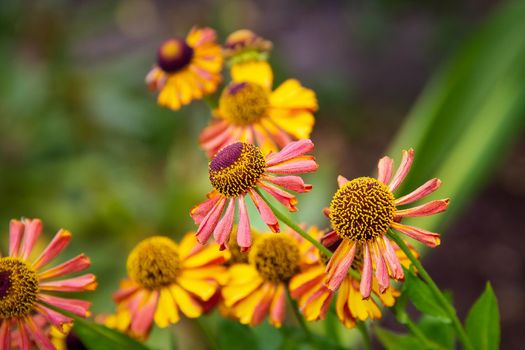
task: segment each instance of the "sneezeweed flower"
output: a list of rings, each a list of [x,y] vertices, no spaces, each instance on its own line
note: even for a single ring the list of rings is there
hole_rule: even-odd
[[[55,293],[93,291],[97,285],[94,274],[86,274],[64,280],[64,276],[85,270],[90,266],[90,261],[83,253],[61,264],[50,268],[46,268],[62,251],[69,243],[71,239],[71,233],[64,229],[59,230],[53,239],[43,251],[34,259],[30,258],[42,230],[42,222],[38,219],[10,220],[9,256],[0,257],[0,349],[10,349],[11,344],[16,344],[25,349],[33,342],[41,349],[54,349],[53,345],[42,329],[41,324],[43,320],[63,331],[65,327],[73,321],[70,317],[64,315],[57,310],[64,310],[81,317],[89,316],[90,303],[86,301],[59,297]]]
[[[216,32],[210,28],[193,28],[185,39],[179,38],[171,38],[162,43],[158,51],[157,63],[147,75],[146,80],[150,90],[159,92],[158,103],[173,110],[177,110],[194,100],[200,99],[204,96],[215,92],[222,79],[221,72],[223,64],[223,60],[220,46],[216,42]]]
[[[245,29],[241,29],[230,34],[226,39],[223,50],[223,54],[225,58],[232,67],[236,64],[251,62],[255,62],[266,61],[273,45],[272,42],[265,39],[250,30]]]
[[[213,113],[214,118],[208,127],[204,129],[200,136],[201,147],[211,156],[226,145],[238,141],[257,144],[266,153],[279,150],[294,140],[309,138],[314,124],[314,113],[318,108],[315,92],[302,86],[298,80],[288,79],[276,89],[272,90],[273,80],[272,71],[266,60],[233,65],[231,73],[233,82],[226,86],[221,94],[218,107]]]
[[[215,156],[209,163],[209,177],[214,190],[208,194],[208,200],[192,208],[190,214],[199,227],[196,235],[199,242],[206,243],[212,234],[222,250],[226,248],[234,222],[235,207],[239,206],[239,220],[236,234],[238,245],[242,251],[247,251],[252,243],[250,223],[245,200],[246,195],[250,196],[263,220],[273,232],[279,232],[279,224],[275,215],[255,189],[262,189],[275,198],[290,211],[296,211],[296,197],[285,190],[295,191],[301,193],[309,191],[313,186],[304,183],[301,177],[293,175],[297,174],[315,171],[318,166],[313,156],[304,155],[313,150],[314,146],[310,140],[302,140],[289,144],[279,152],[264,156],[260,149],[252,144],[239,142],[228,145],[219,152]],[[287,176],[274,176],[281,173]]]
[[[303,266],[309,264],[309,255],[304,253],[302,242],[306,240],[297,234],[289,232],[284,232],[280,234],[267,233],[258,235],[248,255],[248,263],[240,263],[232,265],[229,270],[230,278],[222,290],[225,305],[231,314],[243,324],[257,325],[269,315],[269,322],[276,327],[281,327],[285,317],[286,291],[289,280],[296,274],[300,272]]]
[[[391,229],[398,231],[430,247],[435,247],[440,244],[439,234],[401,223],[402,218],[433,215],[444,211],[448,208],[449,199],[435,200],[413,208],[401,209],[397,207],[414,202],[437,190],[441,183],[437,178],[431,179],[411,193],[397,198],[393,193],[400,185],[408,173],[413,161],[414,153],[412,149],[403,152],[403,158],[399,167],[392,179],[393,161],[390,157],[383,157],[378,164],[378,178],[360,177],[350,181],[340,176],[338,180],[339,188],[335,194],[327,211],[333,230],[323,238],[323,245],[328,246],[340,243],[327,266],[326,286],[332,291],[339,288],[358,253],[363,255],[363,262],[361,272],[360,292],[364,298],[368,298],[372,290],[374,271],[381,294],[389,288],[389,276],[398,280],[403,278],[403,270],[391,241],[386,234]]]
[[[226,255],[218,250],[216,246],[212,245],[204,246],[197,243],[193,233],[187,233],[179,244],[164,236],[155,236],[144,240],[137,245],[128,256],[127,267],[129,277],[122,282],[120,290],[114,294],[114,300],[118,304],[116,316],[107,322],[114,322],[114,327],[140,339],[144,339],[148,336],[154,321],[159,327],[164,328],[179,321],[179,311],[189,318],[199,317],[203,312],[201,302],[210,300],[219,288],[220,283],[224,283],[227,277],[226,268],[222,265],[226,259]]]

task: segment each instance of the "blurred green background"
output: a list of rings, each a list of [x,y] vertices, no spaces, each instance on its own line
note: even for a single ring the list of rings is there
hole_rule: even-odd
[[[0,1],[0,218],[3,247],[7,244],[8,219],[22,216],[43,218],[48,238],[61,226],[74,232],[74,240],[65,257],[82,251],[90,256],[101,286],[93,296],[95,312],[112,312],[111,295],[124,275],[126,254],[139,240],[153,234],[180,235],[195,228],[188,214],[190,207],[202,200],[209,188],[206,158],[197,145],[197,136],[209,119],[209,111],[203,103],[196,103],[176,113],[157,106],[144,84],[144,77],[154,61],[157,45],[171,35],[185,35],[194,24],[216,28],[222,41],[230,31],[246,27],[275,42],[270,62],[275,66],[277,83],[294,76],[318,93],[320,108],[313,137],[321,170],[307,179],[315,185],[311,193],[300,198],[298,219],[307,218],[307,224],[327,225],[320,212],[333,195],[337,173],[352,177],[369,174],[389,148],[397,160],[400,149],[415,146],[417,167],[427,169],[412,176],[409,187],[435,175],[456,186],[449,193],[469,192],[452,211],[460,215],[447,226],[442,245],[424,259],[439,285],[452,290],[461,317],[479,294],[486,280],[492,281],[500,302],[502,326],[502,349],[517,349],[524,342],[525,312],[525,259],[521,251],[525,243],[521,216],[525,210],[525,139],[522,132],[523,96],[512,93],[525,90],[523,67],[523,38],[506,33],[524,33],[513,13],[524,13],[510,10],[496,18],[505,1],[370,1],[164,1],[142,0],[100,1],[10,1]],[[473,111],[480,106],[503,93],[503,97],[479,111]],[[438,107],[439,91],[451,91]],[[502,116],[508,105],[513,107],[511,117]],[[475,34],[470,46],[464,44]],[[465,172],[455,171],[464,164]],[[415,109],[411,109],[424,90]],[[497,138],[489,137],[497,129]]]

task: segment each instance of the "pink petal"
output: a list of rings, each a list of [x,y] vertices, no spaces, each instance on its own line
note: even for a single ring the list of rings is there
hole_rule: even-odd
[[[74,292],[91,291],[95,290],[97,286],[96,279],[95,275],[90,274],[83,275],[68,279],[56,281],[39,283],[40,290],[49,291],[70,292]]]
[[[418,241],[432,248],[437,247],[440,243],[440,235],[420,228],[415,227],[394,222],[392,224],[392,228],[397,230]]]
[[[424,184],[412,192],[406,195],[395,200],[395,205],[402,205],[411,203],[420,199],[428,195],[436,190],[440,187],[441,183],[440,179],[435,178],[428,181]]]
[[[226,197],[221,196],[219,201],[217,201],[213,208],[209,212],[206,216],[201,222],[196,234],[197,239],[201,244],[205,244],[209,238],[212,234],[216,226],[224,208],[226,201]]]
[[[286,162],[280,163],[276,165],[267,167],[266,170],[268,173],[281,174],[295,174],[313,172],[317,170],[318,166],[313,156],[301,156]]]
[[[414,152],[412,148],[407,151],[403,149],[403,157],[400,165],[389,186],[390,191],[394,192],[393,191],[399,187],[399,186],[405,178],[409,171],[413,162],[414,156]]]
[[[255,308],[253,314],[252,320],[250,324],[252,325],[256,325],[263,321],[270,307],[275,291],[275,285],[270,283],[266,283],[263,285],[264,291],[264,295],[262,299],[259,303]]]
[[[312,185],[305,184],[302,178],[298,176],[282,176],[278,177],[274,176],[264,176],[264,179],[276,185],[283,187],[288,190],[294,191],[299,193],[303,193],[308,192],[312,189]]]
[[[326,267],[327,276],[326,276],[324,284],[331,290],[333,291],[337,290],[343,281],[347,274],[350,268],[355,255],[356,249],[358,243],[351,241],[347,240],[343,240],[339,247],[338,247],[328,263]]]
[[[29,337],[25,324],[25,319],[23,320],[18,319],[17,322],[18,327],[17,328],[19,335],[20,345],[19,345],[22,350],[30,350],[31,346]]]
[[[149,331],[152,325],[153,320],[157,305],[158,301],[158,292],[153,290],[150,294],[143,305],[139,310],[138,314],[134,315],[131,325],[131,330],[137,334],[142,335],[146,335]]]
[[[381,158],[378,163],[378,180],[387,185],[391,177],[393,168],[393,161],[390,157],[384,156],[386,157]]]
[[[276,327],[280,327],[284,321],[285,311],[285,288],[283,284],[279,284],[273,298],[270,309],[270,323]]]
[[[267,166],[272,166],[283,162],[302,155],[308,153],[314,149],[314,145],[312,141],[308,139],[305,139],[297,141],[291,142],[284,147],[281,151],[276,153],[272,153],[267,156]]]
[[[139,286],[136,285],[134,286],[122,288],[118,290],[113,295],[113,300],[117,303],[119,303],[128,298],[139,290]]]
[[[238,200],[239,208],[239,219],[237,235],[237,242],[242,251],[244,251],[251,247],[252,242],[251,235],[251,231],[249,218],[245,201],[244,196],[240,196]]]
[[[40,314],[41,314],[45,317],[47,321],[56,327],[62,332],[64,332],[65,331],[63,327],[66,324],[70,324],[73,320],[70,318],[41,304],[37,304],[36,308]]]
[[[270,207],[266,203],[255,191],[250,189],[249,193],[253,201],[263,220],[268,227],[274,232],[280,232],[279,222],[278,221]]]
[[[258,184],[263,189],[275,198],[281,203],[286,206],[289,211],[294,212],[298,210],[294,205],[298,203],[296,197],[285,191],[270,184],[266,183],[262,181],[259,181]]]
[[[371,254],[367,243],[363,245],[364,251],[364,264],[361,276],[360,291],[361,294],[364,299],[368,298],[370,295],[372,284],[372,278],[373,270]]]
[[[52,350],[57,350],[51,342],[48,336],[36,325],[31,317],[27,317],[25,324],[26,329],[38,347],[39,349]]]
[[[337,178],[338,185],[339,187],[343,187],[348,181],[348,179],[341,175],[340,174]]]
[[[219,195],[213,195],[207,200],[193,207],[190,211],[190,215],[194,221],[196,225],[200,225],[202,221],[209,213],[213,208],[217,202],[222,197]]]
[[[400,218],[403,217],[414,217],[434,215],[435,214],[440,213],[446,210],[449,204],[449,199],[444,199],[440,200],[435,200],[416,207],[396,211],[395,216]]]
[[[10,228],[9,251],[9,256],[16,257],[18,256],[22,239],[24,233],[25,225],[21,222],[14,219],[10,221]]]
[[[324,217],[330,218],[330,209],[328,208],[323,208],[323,214],[326,216]]]
[[[330,247],[342,240],[341,239],[340,237],[334,230],[327,232],[320,240],[322,244],[326,247]]]
[[[400,263],[397,255],[389,239],[385,236],[383,236],[383,241],[385,245],[385,249],[384,254],[385,258],[390,270],[391,275],[394,279],[398,280],[402,280],[404,277],[404,272]]]
[[[222,130],[218,133],[212,137],[205,135],[201,134],[201,138],[200,141],[201,147],[207,151],[207,155],[211,158],[221,149],[234,141],[233,135],[237,134],[235,127],[231,126],[226,122],[222,124],[218,123],[207,128],[209,128],[220,126]],[[226,129],[222,129],[225,125]],[[205,132],[208,130],[206,129],[203,131]],[[204,136],[208,137],[207,140]]]
[[[44,266],[53,259],[68,245],[71,240],[72,235],[68,230],[60,229],[57,233],[53,239],[33,264],[33,267],[37,270]]]
[[[23,222],[25,226],[24,239],[22,246],[21,252],[21,256],[23,260],[27,260],[36,242],[42,231],[42,223],[40,219],[24,219]]]
[[[229,203],[224,215],[215,228],[214,233],[214,238],[216,242],[220,245],[220,249],[222,250],[226,248],[226,244],[228,240],[233,227],[233,223],[235,208],[235,199],[230,197]]]
[[[38,276],[40,281],[53,278],[58,277],[77,272],[87,269],[90,265],[90,259],[83,254],[81,254],[59,265],[41,273]]]
[[[63,309],[81,317],[87,317],[91,314],[88,310],[92,303],[82,300],[72,299],[68,299],[54,296],[46,294],[40,293],[38,298],[47,305],[51,305],[57,308]]]
[[[11,349],[10,344],[10,340],[11,336],[10,331],[10,321],[8,320],[0,320],[0,349]]]
[[[389,286],[390,285],[389,280],[388,269],[380,247],[377,242],[372,242],[372,246],[375,259],[375,275],[378,281],[380,292],[384,293]]]

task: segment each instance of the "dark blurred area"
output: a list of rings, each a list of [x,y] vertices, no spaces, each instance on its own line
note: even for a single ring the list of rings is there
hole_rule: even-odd
[[[207,162],[196,141],[199,132],[209,119],[209,109],[199,102],[176,113],[158,107],[144,84],[144,77],[154,61],[157,45],[171,35],[184,36],[193,25],[215,27],[222,42],[229,32],[247,27],[275,43],[271,58],[279,82],[291,76],[317,91],[320,107],[313,137],[322,169],[313,181],[322,184],[307,202],[313,207],[301,208],[321,222],[320,209],[328,203],[338,173],[350,177],[361,176],[373,170],[429,78],[475,28],[501,4],[497,1],[360,1],[167,1],[133,0],[109,1],[53,1],[0,1],[0,218],[3,247],[7,242],[8,219],[22,216],[43,218],[48,236],[61,227],[69,228],[75,236],[68,255],[82,250],[93,258],[93,271],[99,276],[100,288],[94,297],[96,311],[111,311],[110,295],[125,272],[126,254],[139,239],[158,232],[178,236],[195,228],[187,211],[203,198],[209,188],[206,170]],[[502,326],[502,349],[521,349],[525,336],[525,293],[522,216],[525,209],[525,140],[522,136],[509,154],[504,155],[493,177],[447,231],[440,248],[428,253],[425,263],[441,287],[452,290],[461,318],[482,291],[486,280],[491,281],[499,298]]]

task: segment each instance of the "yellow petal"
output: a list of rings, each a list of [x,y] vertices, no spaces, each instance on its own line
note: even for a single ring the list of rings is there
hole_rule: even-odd
[[[303,87],[298,80],[292,79],[288,79],[277,88],[270,96],[270,105],[275,108],[284,109],[303,109],[311,111],[316,111],[318,107],[316,96],[313,90]]]
[[[229,284],[222,288],[222,294],[226,305],[231,306],[249,295],[258,288],[263,282],[262,278],[256,278],[251,281],[241,284]]]
[[[315,122],[315,119],[312,113],[306,110],[291,110],[271,108],[269,112],[269,118],[281,129],[298,139],[302,139],[309,138]]]
[[[319,277],[324,275],[325,267],[320,264],[310,268],[303,272],[293,277],[290,281],[289,287],[291,292],[292,292],[299,288],[305,284],[319,278]],[[317,286],[318,285],[312,285],[311,289]]]
[[[204,247],[199,251],[183,260],[182,261],[182,266],[184,269],[188,268],[201,267],[213,263],[219,264],[225,261],[226,257],[225,252],[219,250],[217,245],[210,245]]]
[[[250,324],[252,320],[255,309],[258,304],[261,303],[265,295],[265,288],[259,288],[248,296],[248,297],[237,304],[234,308],[235,315],[239,318],[239,321],[243,324]]]
[[[252,82],[260,85],[267,88],[267,89],[271,89],[273,81],[273,74],[271,66],[265,61],[246,61],[248,62],[238,63],[233,65],[230,72],[232,81],[237,82]]]
[[[221,285],[225,284],[228,280],[229,276],[227,268],[221,265],[212,265],[196,268],[184,269],[181,273],[180,278],[186,278],[195,279],[208,280],[207,279],[215,281]]]
[[[180,309],[186,316],[190,318],[194,318],[199,317],[202,313],[202,307],[183,289],[177,285],[172,285],[170,288],[171,295],[172,295],[177,305]]]
[[[214,281],[208,280],[204,280],[189,278],[185,278],[179,277],[177,281],[180,286],[186,290],[196,295],[204,301],[208,300],[214,295],[218,288],[218,283]]]
[[[164,328],[174,323],[178,322],[179,318],[178,309],[174,299],[170,292],[169,288],[163,288],[160,292],[160,296],[158,305],[154,317],[155,322],[159,327]]]

